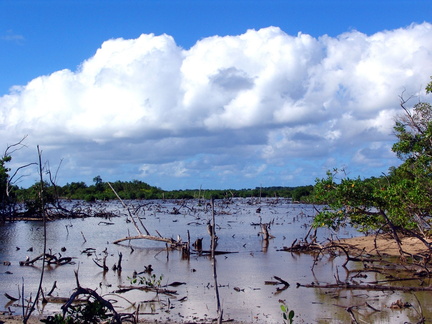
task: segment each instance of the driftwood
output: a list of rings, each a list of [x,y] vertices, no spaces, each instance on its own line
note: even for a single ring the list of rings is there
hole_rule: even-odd
[[[284,247],[280,250],[290,252],[314,252],[318,250],[322,250],[323,247],[318,243],[316,241],[316,234],[317,230],[315,229],[314,233],[312,235],[311,232],[313,228],[312,225],[309,229],[309,230],[303,239],[298,242],[297,238],[293,242],[290,247]],[[307,241],[309,236],[311,236],[312,240],[311,242]]]
[[[38,256],[32,259],[27,260],[19,262],[20,266],[29,266],[33,265],[36,261],[43,259],[45,255],[45,262],[49,265],[62,265],[66,264],[71,263],[71,262],[73,258],[71,257],[59,257],[59,258],[52,254],[45,253],[44,255],[43,253]]]
[[[175,290],[171,290],[163,288],[156,287],[142,286],[134,286],[128,285],[130,286],[122,285],[118,285],[119,289],[113,292],[116,293],[122,293],[127,292],[131,290],[139,290],[149,292],[155,292],[159,294],[173,295],[177,295],[177,291]]]
[[[214,250],[216,251],[208,250],[201,250],[200,252],[199,250],[199,255],[212,255],[210,254],[214,253],[214,255],[221,255],[225,254],[238,253],[237,251],[226,251]]]
[[[67,303],[69,301],[70,297],[52,296],[45,296],[44,298],[44,302],[46,303],[50,303],[59,304],[57,303],[63,304]],[[87,300],[87,298],[75,298],[74,302],[86,302]]]
[[[314,252],[322,250],[323,248],[321,245],[315,242],[311,242],[301,241],[297,243],[297,240],[294,240],[294,241],[290,247],[286,247],[284,246],[281,250],[281,251],[292,252]]]
[[[265,281],[265,284],[268,285],[278,285],[282,284],[284,286],[281,288],[277,288],[277,293],[278,293],[287,289],[291,285],[288,282],[277,276],[273,276],[273,278],[277,281]]]
[[[158,236],[148,235],[142,234],[141,234],[134,236],[130,236],[120,239],[114,241],[113,243],[116,244],[125,241],[137,239],[146,239],[150,240],[159,241],[171,244],[172,245],[176,245],[177,241],[171,238],[166,238]]]
[[[20,299],[18,298],[16,298],[6,293],[3,295],[10,300],[12,301],[16,301]]]
[[[324,285],[312,283],[313,284],[303,284],[297,283],[297,288],[301,287],[310,288],[327,288],[332,289],[330,288],[343,289],[364,290],[387,291],[402,291],[406,292],[417,291],[432,291],[432,286],[411,287],[413,286],[389,286],[385,285],[359,284],[352,284],[345,282],[330,284],[324,284]]]

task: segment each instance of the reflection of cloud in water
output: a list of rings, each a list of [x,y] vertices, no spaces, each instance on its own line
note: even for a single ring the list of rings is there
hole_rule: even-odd
[[[240,200],[228,205],[217,205],[216,212],[217,234],[219,238],[218,250],[239,252],[217,256],[217,270],[221,303],[224,313],[224,317],[246,322],[281,323],[282,316],[278,299],[285,300],[289,308],[294,310],[300,319],[308,323],[326,318],[330,321],[350,322],[350,318],[344,308],[332,305],[337,304],[349,306],[353,303],[360,303],[362,299],[333,299],[334,295],[310,288],[296,288],[296,282],[309,283],[315,280],[311,271],[313,257],[303,254],[299,255],[276,251],[305,236],[308,229],[304,224],[310,221],[313,209],[308,206],[292,205],[281,199],[279,204],[269,204],[270,200],[262,199],[260,215],[256,213],[257,205],[249,205]],[[130,242],[134,252],[127,241],[120,245],[111,244],[113,240],[136,234],[133,226],[125,220],[126,213],[118,202],[111,202],[110,209],[122,216],[109,219],[115,225],[103,226],[97,224],[107,219],[93,218],[60,220],[48,223],[48,248],[57,254],[63,246],[67,248],[61,255],[76,257],[76,264],[52,268],[45,274],[44,289],[49,289],[57,279],[56,295],[64,297],[70,296],[76,286],[73,271],[79,268],[80,283],[84,287],[95,289],[102,295],[113,292],[120,285],[129,285],[133,272],[143,271],[145,266],[151,264],[156,276],[163,274],[163,285],[175,281],[186,282],[186,286],[170,287],[178,292],[175,297],[135,290],[121,295],[129,300],[141,302],[159,298],[160,302],[153,304],[158,315],[142,316],[150,320],[191,320],[217,317],[212,263],[208,257],[192,255],[190,260],[182,260],[180,251],[169,252],[168,257],[163,243],[145,240],[135,240]],[[0,290],[15,296],[24,276],[26,295],[35,294],[40,274],[39,264],[33,267],[19,267],[17,263],[28,255],[33,258],[42,252],[39,233],[41,224],[17,222],[5,224],[0,227],[0,235],[8,243],[0,245],[0,260],[9,260],[13,264],[8,269],[13,273],[0,283]],[[181,205],[168,201],[138,202],[144,206],[141,219],[152,234],[157,229],[162,236],[175,237],[179,234],[186,240],[188,230],[193,241],[198,237],[204,237],[203,249],[210,248],[206,225],[211,216],[209,211],[190,200]],[[335,264],[326,258],[313,269],[320,282],[334,282]],[[250,225],[260,221],[265,222],[275,221],[269,232],[276,237],[270,241],[267,252],[263,254],[261,238],[257,235],[260,229]],[[289,282],[292,286],[276,295],[277,286],[265,285],[265,281],[273,280],[273,276],[278,276]],[[107,264],[110,270],[105,274],[93,263],[93,258],[102,257],[106,248],[108,253]],[[123,270],[120,275],[110,269],[118,261],[119,251],[123,254]],[[89,256],[80,252],[91,247],[96,248],[96,254]],[[60,305],[46,304],[45,312],[57,310]],[[180,215],[169,214],[174,206],[180,210]],[[7,301],[2,293],[0,297],[0,305],[5,305]],[[166,303],[169,299],[173,308],[167,313]],[[121,299],[116,306],[131,306]],[[25,251],[31,246],[35,247],[32,253]],[[148,311],[152,308],[146,303],[148,307],[140,311]],[[241,291],[236,291],[233,287],[239,287]],[[178,300],[187,297],[183,303]],[[85,243],[81,233],[87,238]],[[426,301],[423,308],[429,305]]]

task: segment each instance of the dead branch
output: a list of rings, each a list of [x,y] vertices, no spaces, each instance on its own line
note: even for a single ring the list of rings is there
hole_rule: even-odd
[[[155,287],[143,286],[134,286],[118,285],[119,289],[114,291],[114,293],[123,293],[127,292],[131,290],[139,290],[149,292],[154,292],[160,294],[173,295],[177,295],[177,291],[176,290],[172,290]]]
[[[49,265],[62,265],[67,264],[71,262],[73,258],[71,257],[61,257],[59,258],[52,254],[45,253],[43,253],[38,256],[30,260],[21,261],[19,262],[20,266],[28,266],[32,265],[37,261],[43,259],[45,256],[45,261],[43,262]]]
[[[273,278],[280,282],[282,284],[286,286],[289,286],[289,283],[286,281],[277,276],[273,276]]]
[[[18,298],[16,298],[6,293],[3,295],[10,300],[12,301],[16,301],[20,299]]]
[[[223,310],[220,303],[219,291],[218,287],[217,274],[216,265],[215,250],[216,246],[217,238],[215,231],[215,225],[216,227],[215,221],[214,200],[215,199],[211,198],[211,202],[212,220],[211,227],[209,226],[209,230],[211,237],[211,256],[213,267],[213,276],[215,285],[215,289],[217,306],[217,312],[218,316],[217,321],[218,324],[222,323],[223,315]]]
[[[130,236],[120,239],[113,241],[113,244],[117,244],[124,241],[138,239],[146,239],[151,240],[164,242],[168,243],[172,245],[176,245],[176,243],[178,242],[171,238],[166,238],[157,236],[140,234],[141,235],[134,236]]]
[[[136,215],[133,214],[118,194],[114,189],[111,184],[110,182],[107,182],[109,186],[119,200],[123,206],[128,212],[133,224],[139,235],[142,235],[142,233],[136,222],[135,217]],[[139,217],[136,217],[140,223],[147,235],[150,235],[149,231],[146,228]]]
[[[76,291],[71,295],[69,299],[61,308],[63,311],[63,316],[65,316],[67,310],[72,304],[79,295],[88,295],[98,301],[101,305],[105,307],[112,312],[112,319],[111,323],[115,323],[120,324],[121,322],[121,317],[116,311],[111,303],[103,298],[95,291],[89,288],[84,288],[80,286],[78,276],[78,272],[75,270],[75,274],[77,285]]]
[[[57,281],[54,281],[53,285],[51,289],[48,293],[47,296],[51,296],[51,295],[57,287]]]
[[[108,271],[109,269],[107,265],[106,266],[106,261],[107,257],[106,248],[105,250],[105,256],[103,258],[103,265],[99,264],[97,259],[93,259],[94,263],[98,266],[103,269],[104,273]]]
[[[301,241],[297,243],[297,239],[292,243],[291,247],[286,247],[284,246],[281,250],[281,251],[292,252],[312,252],[321,250],[323,247],[319,244],[315,242],[313,242]]]
[[[327,288],[346,289],[361,290],[384,291],[402,291],[406,292],[417,291],[432,291],[432,287],[424,287],[396,286],[376,285],[364,284],[366,285],[358,284],[352,284],[345,282],[341,282],[334,284],[322,284],[324,285],[314,283],[310,284],[303,284],[297,283],[297,288],[301,287],[310,288]]]
[[[263,240],[268,240],[276,237],[274,236],[269,233],[270,223],[262,223],[260,224],[261,230],[260,234],[264,235],[263,236]]]
[[[359,257],[354,257],[350,256],[348,252],[345,248],[344,246],[333,243],[331,243],[331,244],[325,247],[321,248],[320,253],[323,251],[327,249],[337,248],[343,251],[346,256],[346,259],[343,265],[342,265],[344,268],[349,261],[360,262],[375,262],[378,260],[374,259]]]
[[[280,285],[281,284],[284,286],[276,289],[276,294],[281,292],[289,288],[290,284],[288,282],[277,276],[273,276],[273,278],[277,281],[273,282],[266,282],[266,284]]]

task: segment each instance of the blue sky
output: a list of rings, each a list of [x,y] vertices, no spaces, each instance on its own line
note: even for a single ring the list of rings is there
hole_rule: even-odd
[[[390,150],[394,138],[391,133],[394,114],[398,114],[398,97],[403,91],[429,101],[422,91],[429,79],[432,54],[432,3],[428,1],[207,1],[15,1],[0,1],[0,134],[2,146],[16,142],[26,135],[26,147],[14,154],[13,168],[36,159],[35,146],[40,145],[53,170],[62,160],[58,178],[59,184],[75,181],[91,182],[97,174],[107,181],[138,179],[166,189],[207,188],[246,188],[260,186],[313,184],[315,178],[324,176],[326,170],[335,167],[346,167],[350,176],[379,175],[398,162]],[[29,170],[19,184],[25,186],[35,181],[34,170]]]
[[[407,26],[414,22],[419,23],[430,20],[432,13],[432,5],[430,1],[420,0],[349,1],[331,0],[275,0],[264,1],[250,0],[238,1],[198,0],[194,1],[182,0],[153,1],[109,0],[75,0],[49,1],[31,0],[27,1],[13,0],[1,0],[0,5],[0,19],[1,35],[4,40],[0,49],[0,94],[6,93],[11,85],[24,84],[35,77],[66,68],[74,70],[84,60],[90,57],[103,42],[111,38],[135,38],[144,33],[164,34],[172,35],[179,46],[190,48],[197,40],[214,35],[239,35],[250,29],[258,29],[276,25],[292,36],[302,32],[317,37],[324,35],[336,36],[353,29],[369,34],[388,29],[393,29]]]

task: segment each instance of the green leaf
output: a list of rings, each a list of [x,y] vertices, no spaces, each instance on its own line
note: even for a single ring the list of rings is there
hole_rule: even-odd
[[[290,311],[288,316],[291,321],[294,317],[295,315],[295,312],[292,310]]]

